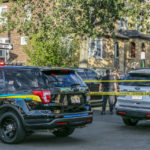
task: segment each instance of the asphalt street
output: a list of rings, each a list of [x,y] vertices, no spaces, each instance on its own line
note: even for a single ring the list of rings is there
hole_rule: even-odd
[[[10,145],[4,144],[0,141],[0,150],[54,150],[149,150],[150,148],[150,121],[145,122],[145,121],[140,122],[136,127],[128,127],[123,124],[121,119],[119,116],[107,114],[102,116],[99,111],[94,111],[94,122],[85,128],[77,129],[76,130],[70,137],[64,138],[57,138],[50,133],[46,132],[39,132],[34,134],[26,139],[23,143],[14,145]]]

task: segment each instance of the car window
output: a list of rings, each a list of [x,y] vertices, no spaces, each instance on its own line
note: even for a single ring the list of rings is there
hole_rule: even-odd
[[[131,73],[133,74],[128,74],[125,79],[126,80],[150,80],[150,74],[141,74],[135,73],[137,74]],[[120,83],[120,85],[135,86],[150,86],[150,82],[124,82]]]
[[[7,70],[6,72],[5,70],[5,75],[8,92],[9,91],[22,90],[35,89],[42,88],[46,88],[46,82],[44,80],[42,73],[40,71],[28,70]]]
[[[3,90],[4,88],[4,82],[3,73],[0,69],[0,90]]]
[[[92,70],[89,70],[85,72],[89,80],[97,80],[98,75],[97,74],[97,73]]]
[[[83,79],[81,80],[86,80],[87,78],[86,74],[85,74],[84,70],[80,70],[76,72],[78,73],[77,74]]]
[[[50,86],[59,87],[70,87],[78,85],[82,86],[86,86],[85,84],[74,72],[66,70],[65,71],[63,70],[49,70],[47,71],[43,71],[49,78],[49,80]]]

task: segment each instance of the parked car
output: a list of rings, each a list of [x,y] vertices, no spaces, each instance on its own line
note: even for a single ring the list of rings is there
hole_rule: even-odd
[[[94,69],[98,75],[103,76],[107,75],[106,74],[106,70],[109,68],[98,68]],[[111,69],[110,70],[111,72]]]
[[[98,74],[97,74],[95,70],[88,68],[73,68],[73,70],[75,70],[77,74],[81,77],[83,81],[88,80],[86,81],[91,80],[100,80],[101,78],[102,77]],[[101,106],[102,104],[102,96],[100,95],[91,95],[91,106],[94,107]],[[90,82],[86,82],[86,83],[88,86],[91,92],[98,92],[99,90],[99,84],[101,83],[97,82],[91,81]]]
[[[92,122],[92,112],[88,103],[89,98],[88,95],[89,91],[88,88],[82,80],[76,76],[73,70],[43,70],[43,74],[40,69],[36,67],[4,66],[0,68],[0,136],[2,141],[9,144],[13,143],[17,143],[23,141],[26,135],[29,135],[33,132],[37,130],[47,130],[51,131],[54,135],[62,137],[69,136],[78,127],[82,127],[87,124]]]
[[[116,106],[116,110],[117,114],[121,116],[123,121],[125,125],[133,126],[137,124],[140,120],[144,120],[150,119],[150,96],[148,95],[138,95],[140,96],[132,95],[119,95],[117,101]],[[121,93],[122,92],[150,92],[150,82],[146,82],[146,81],[144,82],[128,82],[120,83],[119,88]],[[129,72],[125,80],[150,80],[150,69],[141,69],[137,70],[134,70]]]

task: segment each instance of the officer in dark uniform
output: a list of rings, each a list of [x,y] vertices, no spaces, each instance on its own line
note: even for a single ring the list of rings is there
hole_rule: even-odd
[[[101,115],[105,114],[106,106],[107,102],[107,98],[109,101],[110,114],[113,114],[113,109],[115,97],[114,95],[103,95],[102,110],[101,114],[103,114]],[[99,91],[108,92],[117,92],[117,86],[115,82],[102,82],[101,84],[100,82]],[[109,80],[107,81],[111,80],[114,80],[114,77],[110,74],[110,70],[106,70],[106,76],[103,77],[102,80]]]

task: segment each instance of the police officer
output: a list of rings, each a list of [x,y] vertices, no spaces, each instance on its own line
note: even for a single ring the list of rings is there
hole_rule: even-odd
[[[109,104],[110,114],[113,114],[113,109],[115,97],[114,95],[103,95],[102,110],[101,114],[103,114],[101,115],[105,114],[106,106],[107,102],[107,98],[109,100]],[[99,86],[99,91],[108,92],[117,92],[117,86],[115,82],[101,82]],[[110,74],[110,70],[106,70],[106,76],[103,77],[102,80],[109,80],[107,81],[111,80],[115,80],[114,79],[113,75]]]

